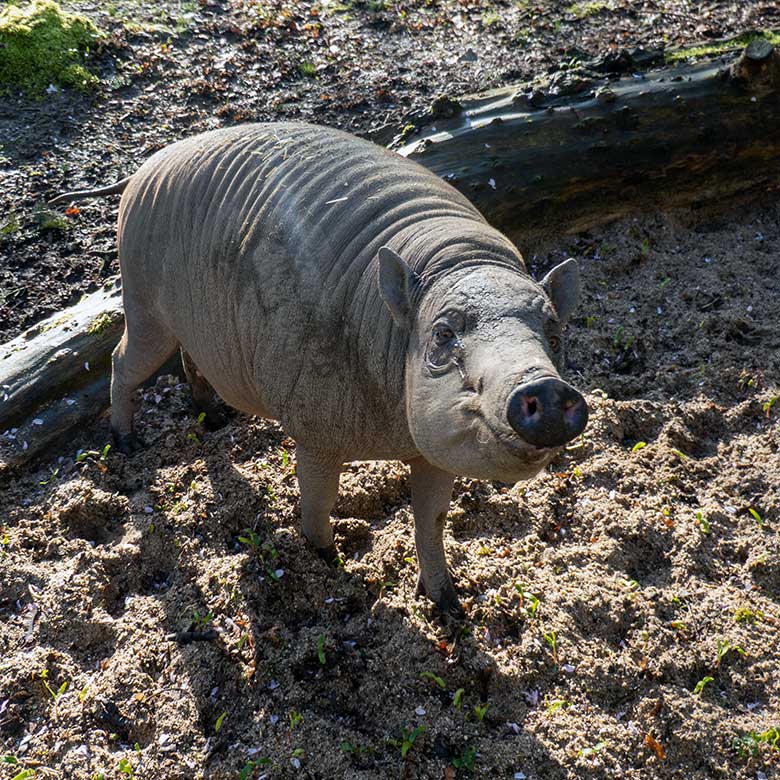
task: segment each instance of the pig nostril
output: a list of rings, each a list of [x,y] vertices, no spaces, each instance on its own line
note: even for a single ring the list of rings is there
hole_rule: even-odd
[[[526,410],[529,417],[534,416],[537,411],[537,398],[528,398],[527,401]]]

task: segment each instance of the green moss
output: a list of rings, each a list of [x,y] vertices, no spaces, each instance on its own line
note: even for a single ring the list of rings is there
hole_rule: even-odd
[[[113,312],[104,312],[100,314],[92,320],[87,328],[87,333],[94,335],[101,335],[111,327],[117,320],[121,318],[121,313],[115,311]]]
[[[567,10],[567,12],[581,19],[596,15],[605,10],[610,9],[606,2],[601,2],[595,1],[593,2],[588,2],[576,3],[570,6]]]
[[[668,51],[664,54],[667,63],[675,63],[705,57],[714,57],[725,53],[742,49],[754,40],[762,37],[774,45],[780,44],[780,33],[772,31],[765,31],[761,33],[746,33],[726,40],[713,43]]]
[[[64,231],[69,229],[69,224],[67,220],[55,212],[46,208],[40,204],[33,210],[33,218],[39,230],[43,232],[60,230]]]
[[[89,19],[64,12],[54,0],[33,0],[28,5],[7,5],[0,13],[0,88],[23,88],[35,97],[42,97],[50,84],[87,91],[98,85],[98,78],[87,70],[84,63],[89,52],[102,35]]]

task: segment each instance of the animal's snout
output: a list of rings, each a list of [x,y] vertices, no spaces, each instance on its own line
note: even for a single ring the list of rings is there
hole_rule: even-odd
[[[526,442],[541,448],[562,446],[580,434],[585,428],[588,418],[588,407],[580,393],[559,378],[547,376],[524,383],[517,387],[510,396],[507,408],[507,416],[509,424]]]

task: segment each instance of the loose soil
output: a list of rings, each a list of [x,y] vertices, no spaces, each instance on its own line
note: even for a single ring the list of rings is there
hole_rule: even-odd
[[[43,317],[71,303],[118,271],[115,242],[116,198],[80,204],[78,212],[47,212],[45,202],[56,194],[79,187],[113,182],[133,172],[156,150],[189,134],[241,122],[299,119],[342,128],[386,143],[404,128],[413,112],[428,108],[437,95],[455,96],[521,81],[625,49],[668,49],[739,35],[746,31],[780,28],[780,6],[773,0],[736,3],[710,0],[692,5],[671,0],[588,2],[486,2],[482,0],[295,0],[167,0],[152,3],[130,0],[103,3],[61,2],[63,9],[90,17],[109,36],[88,64],[104,82],[93,98],[55,91],[36,104],[17,94],[0,98],[0,341],[7,341]]]
[[[570,253],[583,264],[585,287],[581,312],[569,330],[569,374],[587,390],[593,416],[585,435],[533,481],[513,487],[459,479],[447,534],[448,553],[469,619],[460,630],[440,624],[428,602],[416,598],[412,520],[405,467],[390,462],[348,465],[334,522],[344,565],[330,569],[309,550],[297,531],[294,445],[274,423],[238,417],[216,433],[205,433],[190,410],[188,388],[167,376],[142,395],[137,420],[149,449],[133,458],[99,454],[108,435],[105,420],[40,468],[5,487],[0,578],[0,719],[4,748],[27,765],[72,778],[119,777],[120,762],[146,778],[237,778],[248,765],[246,777],[378,778],[506,777],[549,778],[751,778],[776,776],[778,752],[752,738],[779,726],[778,623],[780,616],[780,410],[779,363],[780,291],[774,270],[780,243],[780,209],[772,208],[749,220],[697,227],[663,214],[630,221],[562,243],[531,261],[538,273]],[[193,631],[213,631],[210,641],[187,641]],[[424,726],[404,757],[403,739]],[[78,449],[95,453],[76,462]]]
[[[645,214],[584,235],[558,239],[526,259],[536,276],[569,255],[583,268],[583,301],[567,336],[568,377],[586,392],[593,413],[586,434],[533,481],[512,486],[458,479],[447,531],[448,554],[467,615],[464,626],[444,625],[427,602],[414,596],[413,526],[405,467],[394,463],[348,464],[334,520],[343,566],[330,569],[309,550],[298,533],[295,446],[274,423],[238,416],[218,432],[205,432],[191,413],[188,387],[167,376],[139,396],[138,427],[149,448],[131,459],[102,451],[108,435],[105,419],[2,488],[0,515],[0,751],[19,763],[0,763],[2,779],[28,768],[39,778],[444,778],[752,778],[780,777],[780,752],[769,744],[780,728],[780,279],[780,206],[703,220],[688,214]],[[0,196],[19,213],[20,226],[2,246],[2,282],[23,280],[24,304],[5,303],[1,314],[6,338],[113,270],[112,205],[89,204],[62,229],[42,233],[23,217],[49,188],[117,178],[168,139],[209,126],[221,102],[191,104],[181,78],[191,51],[190,79],[206,60],[243,51],[244,33],[177,34],[164,57],[155,33],[133,44],[133,58],[157,51],[151,74],[89,104],[67,94],[29,110],[6,100],[0,126],[15,134],[5,148],[10,185]],[[349,19],[326,15],[349,52],[376,41],[376,83],[387,87],[399,69],[388,53],[397,44],[411,73],[423,72],[422,61],[479,39],[488,65],[458,65],[457,91],[500,83],[508,46],[485,55],[492,33],[472,4],[429,3],[379,28],[370,21],[385,15],[357,8]],[[411,80],[382,117],[373,98],[353,113],[342,104],[316,118],[355,129],[398,119],[421,87]],[[250,118],[312,115],[316,89],[295,78],[284,88],[298,95],[298,113],[286,113],[274,87],[255,86]],[[602,21],[565,22],[568,32],[602,43],[624,28],[638,39],[640,24],[624,6],[609,6]],[[197,28],[244,18],[248,5],[196,7]],[[333,68],[317,77],[355,92],[373,89],[371,77]],[[249,75],[243,58],[234,69],[218,68],[235,100]],[[298,22],[290,40],[271,25],[256,35],[270,53],[275,38],[308,47]],[[460,14],[464,25],[413,29],[409,19]],[[534,65],[557,55],[539,32]],[[425,71],[430,95],[453,66]],[[497,6],[503,20],[523,13],[519,6]],[[732,13],[770,13],[759,3]],[[697,6],[697,22],[718,5]],[[272,82],[263,59],[256,78]]]

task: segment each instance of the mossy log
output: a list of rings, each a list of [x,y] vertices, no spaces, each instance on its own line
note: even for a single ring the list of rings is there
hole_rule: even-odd
[[[719,203],[744,192],[776,190],[780,168],[780,56],[771,44],[757,39],[732,63],[720,61],[653,71],[642,76],[607,81],[569,77],[565,83],[571,95],[512,87],[462,99],[437,101],[412,140],[400,139],[390,146],[451,181],[472,200],[491,222],[509,234],[523,250],[535,236],[582,230],[649,206],[674,207]],[[72,308],[49,319],[0,348],[0,452],[0,471],[20,466],[108,408],[110,355],[124,327],[117,279]]]
[[[113,279],[97,292],[87,296],[71,308],[51,316],[0,348],[0,471],[22,464],[41,453],[64,434],[100,414],[108,405],[111,352],[121,336],[124,325],[119,279]]]
[[[532,89],[510,87],[456,100],[438,99],[412,135],[397,139],[390,147],[447,179],[470,199],[493,224],[513,238],[521,249],[556,232],[577,232],[647,207],[689,207],[717,203],[750,191],[776,189],[780,170],[780,55],[765,39],[756,39],[736,58],[672,67],[610,80],[575,71],[554,77],[551,87]]]

